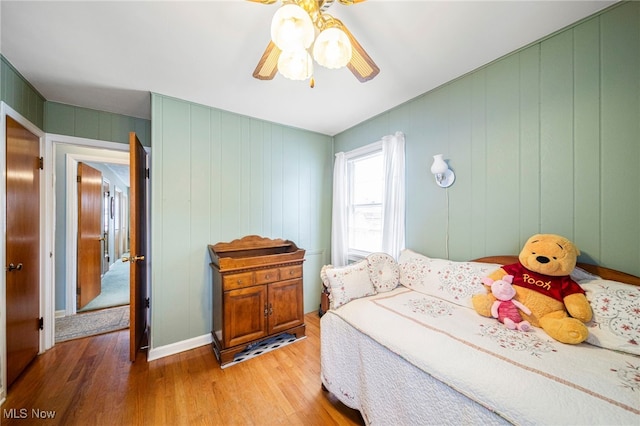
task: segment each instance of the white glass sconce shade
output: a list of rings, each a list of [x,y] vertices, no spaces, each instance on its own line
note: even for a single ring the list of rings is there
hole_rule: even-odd
[[[438,154],[433,156],[434,160],[432,165],[430,171],[434,174],[436,182],[440,187],[447,188],[452,185],[455,179],[455,175],[449,168],[447,164],[444,160],[442,154]]]

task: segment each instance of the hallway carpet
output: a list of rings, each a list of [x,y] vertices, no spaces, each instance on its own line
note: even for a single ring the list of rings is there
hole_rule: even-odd
[[[129,263],[125,263],[119,258],[111,267],[109,271],[102,277],[101,284],[101,293],[93,300],[77,312],[84,312],[129,304],[130,289],[129,286],[129,271],[130,273]]]
[[[114,308],[104,309],[97,311],[84,313],[58,318],[55,321],[55,342],[58,343],[69,340],[101,334],[124,329],[129,327],[129,305]]]

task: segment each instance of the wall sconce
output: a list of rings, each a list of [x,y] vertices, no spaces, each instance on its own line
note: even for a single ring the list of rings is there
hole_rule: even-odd
[[[436,182],[439,186],[443,188],[447,188],[452,185],[455,179],[455,175],[449,168],[447,164],[444,160],[442,154],[438,154],[433,156],[434,160],[430,170],[434,174]]]

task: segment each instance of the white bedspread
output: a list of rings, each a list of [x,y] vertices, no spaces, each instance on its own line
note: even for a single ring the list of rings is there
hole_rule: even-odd
[[[402,359],[468,398],[446,406],[450,398],[445,394],[430,404],[444,404],[436,408],[444,413],[456,413],[454,418],[475,423],[479,421],[478,412],[485,411],[493,423],[503,419],[516,424],[604,424],[609,425],[640,424],[640,357],[602,349],[587,344],[565,345],[552,339],[539,329],[526,333],[508,330],[494,319],[481,317],[471,309],[463,307],[401,287],[391,292],[352,301],[336,310],[327,312],[322,320],[321,333],[333,334],[331,339],[321,338],[327,352],[337,352],[335,335],[338,322],[345,322],[391,351],[393,357]],[[358,391],[363,377],[337,377],[352,374],[348,369],[356,369],[355,363],[374,362],[361,352],[361,360],[352,360],[354,364],[343,369],[326,364],[330,361],[323,348],[322,380],[327,387],[350,407],[363,410]],[[405,389],[394,389],[393,392],[411,392],[421,396],[421,391],[407,377]],[[351,334],[341,344],[356,345],[355,335]],[[465,409],[472,418],[464,418]],[[492,410],[501,417],[494,417]],[[393,360],[388,359],[390,369]]]

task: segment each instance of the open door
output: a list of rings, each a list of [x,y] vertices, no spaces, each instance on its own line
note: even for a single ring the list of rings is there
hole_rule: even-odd
[[[135,133],[131,131],[130,136],[130,257],[124,260],[130,260],[130,361],[135,361],[137,352],[141,349],[143,338],[147,329],[146,314],[148,296],[147,287],[146,231],[147,225],[146,220],[147,216],[146,205],[147,156],[146,152]]]
[[[102,249],[103,236],[101,227],[102,207],[102,187],[103,183],[102,174],[99,170],[91,167],[84,163],[78,163],[78,243],[77,248],[78,252],[77,299],[77,310],[81,309],[94,299],[101,293]]]

